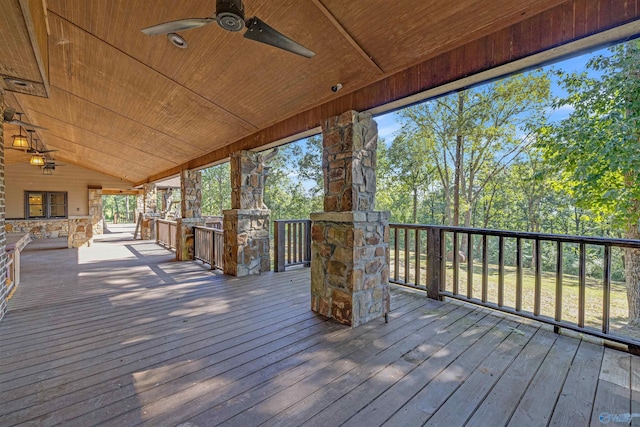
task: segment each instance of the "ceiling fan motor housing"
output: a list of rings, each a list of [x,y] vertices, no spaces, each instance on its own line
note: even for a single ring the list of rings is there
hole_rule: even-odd
[[[236,32],[241,30],[245,27],[244,12],[243,4],[241,0],[216,0],[216,20],[220,27],[228,31]]]

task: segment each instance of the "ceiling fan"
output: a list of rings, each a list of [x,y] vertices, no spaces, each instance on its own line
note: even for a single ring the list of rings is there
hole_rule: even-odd
[[[65,166],[66,166],[66,164],[56,163],[55,161],[45,160],[45,164],[41,167],[44,169],[48,169],[55,170],[56,167]]]
[[[29,147],[18,147],[8,146],[4,148],[8,149],[25,152],[25,153],[39,155],[57,151],[60,150],[52,149],[39,149],[39,141],[37,138],[33,138],[33,133],[36,130],[30,129],[26,129],[29,134]]]
[[[163,23],[142,29],[141,31],[149,36],[166,34],[175,46],[186,48],[186,41],[174,33],[208,25],[214,22],[227,31],[237,32],[246,27],[245,38],[263,43],[309,58],[313,57],[315,53],[277,31],[256,17],[245,20],[243,0],[216,0],[216,9],[214,15],[204,18],[189,18]]]
[[[3,121],[6,123],[20,126],[29,129],[39,129],[46,130],[46,128],[26,122],[22,121],[21,118],[22,113],[18,112],[13,108],[8,107],[4,110],[3,117]],[[15,117],[17,114],[17,120]]]

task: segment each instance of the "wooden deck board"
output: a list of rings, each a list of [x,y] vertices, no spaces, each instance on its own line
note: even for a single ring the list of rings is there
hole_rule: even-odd
[[[0,327],[0,426],[27,424],[42,426],[136,425],[173,426],[189,421],[199,427],[211,425],[337,425],[373,427],[379,425],[545,425],[599,425],[600,413],[622,414],[640,411],[640,358],[578,339],[555,335],[534,322],[452,302],[442,303],[427,299],[424,294],[392,287],[392,309],[388,325],[381,318],[353,330],[326,320],[309,311],[309,268],[240,279],[221,276],[196,263],[176,263],[172,254],[154,244],[111,236],[79,250],[33,250],[23,253],[23,280]]]

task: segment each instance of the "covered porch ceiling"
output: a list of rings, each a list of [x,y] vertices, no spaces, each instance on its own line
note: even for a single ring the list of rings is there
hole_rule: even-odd
[[[226,32],[215,24],[179,33],[188,41],[188,49],[175,48],[164,36],[146,36],[139,29],[163,22],[185,18],[204,18],[214,14],[216,0],[171,1],[167,0],[7,0],[0,14],[0,72],[7,105],[25,113],[24,120],[47,128],[36,135],[51,150],[53,158],[126,179],[137,184],[169,177],[184,169],[201,167],[227,158],[231,152],[241,149],[254,149],[316,129],[323,119],[350,109],[371,110],[430,89],[622,25],[636,22],[640,15],[640,2],[633,0],[463,0],[456,1],[374,0],[244,0],[246,18],[256,16],[316,53],[311,60],[243,37],[241,33]],[[7,150],[7,164],[29,159],[24,153]],[[5,145],[19,128],[5,124]],[[14,78],[26,80],[30,87],[15,87]],[[639,32],[633,28],[617,36],[624,37]],[[343,87],[337,94],[330,89],[339,82]]]

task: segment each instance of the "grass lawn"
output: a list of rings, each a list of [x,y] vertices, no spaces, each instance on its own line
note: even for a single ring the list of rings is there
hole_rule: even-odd
[[[628,314],[628,307],[625,282],[612,282],[610,300],[610,332],[617,334],[640,339],[640,328],[629,326],[627,322]],[[601,330],[603,311],[603,287],[602,280],[587,276],[585,298],[585,326]],[[578,276],[564,274],[562,284],[562,320],[577,324],[579,299]],[[554,272],[543,272],[541,279],[541,315],[553,318],[555,314],[556,277]],[[533,312],[534,306],[535,278],[534,269],[523,268],[522,311]],[[504,306],[515,309],[516,281],[516,267],[504,265]],[[488,301],[498,304],[498,265],[489,264]],[[480,299],[482,290],[482,264],[474,262],[473,275],[473,297]],[[467,296],[467,264],[460,262],[459,272],[458,293]],[[453,291],[453,262],[447,262],[446,291]],[[410,253],[409,283],[415,283],[415,263],[413,253]],[[422,255],[420,265],[420,284],[424,286],[426,275],[426,258]],[[404,253],[400,250],[399,265],[399,280],[405,280],[404,263]],[[393,279],[395,272],[394,253],[391,251],[391,276]]]

